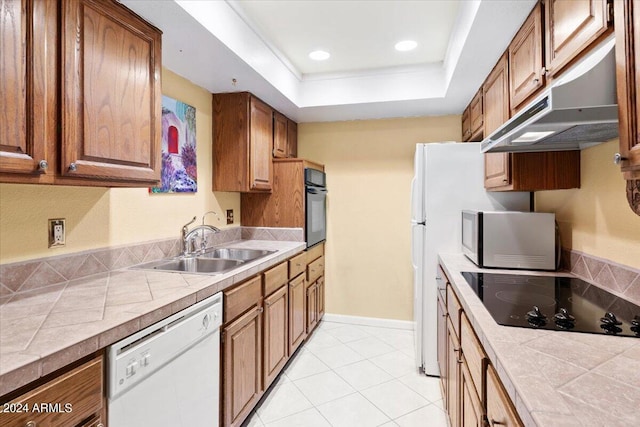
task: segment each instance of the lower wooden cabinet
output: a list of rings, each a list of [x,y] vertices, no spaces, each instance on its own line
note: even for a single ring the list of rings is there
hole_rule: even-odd
[[[289,355],[293,354],[297,348],[301,345],[306,336],[306,319],[305,315],[306,311],[306,298],[305,279],[303,274],[300,274],[289,282],[289,288],[289,344]]]
[[[276,291],[264,300],[264,380],[263,384],[265,389],[272,383],[286,363],[289,355],[288,334],[289,323],[288,318],[288,286],[286,284]]]
[[[262,395],[262,306],[256,304],[247,312],[231,323],[224,327],[222,332],[223,348],[223,370],[222,374],[223,392],[223,417],[225,426],[239,426],[249,414]]]
[[[447,283],[446,306],[439,291],[438,294],[438,362],[441,373],[441,383],[443,390],[443,401],[452,427],[481,427],[498,425],[519,426],[523,425],[486,354],[449,281],[441,270],[443,277]]]
[[[318,321],[317,296],[317,282],[315,282],[306,288],[307,306],[307,320],[306,324],[307,334],[309,334],[314,330],[317,325]]]
[[[104,426],[106,408],[104,402],[105,393],[103,356],[101,355],[53,379],[30,391],[7,402],[0,403],[22,408],[22,411],[0,411],[0,426],[47,426],[51,427],[84,426]],[[35,405],[40,407],[45,405],[46,409],[39,412],[34,409]],[[50,405],[58,405],[52,409]]]
[[[501,383],[495,370],[492,365],[488,365],[486,372],[486,416],[489,426],[502,426],[513,427],[522,425],[516,412],[504,388]]]
[[[318,322],[321,320],[325,312],[325,292],[324,277],[320,277],[317,282],[317,298]]]

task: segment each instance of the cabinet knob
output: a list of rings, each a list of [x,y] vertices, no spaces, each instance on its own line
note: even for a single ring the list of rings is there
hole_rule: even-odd
[[[629,160],[628,159],[627,157],[623,157],[620,153],[615,153],[613,160],[616,165],[620,164],[623,161]]]
[[[547,74],[549,71],[550,73],[550,69],[546,68],[547,67],[542,67],[541,70],[541,76],[543,76]]]
[[[38,164],[38,166],[39,170],[43,172],[48,169],[48,162],[45,160],[41,160]]]
[[[533,81],[536,85],[537,84],[540,82],[540,79],[538,78],[534,78]]]
[[[504,178],[506,179],[503,179],[503,182],[506,182],[504,183],[508,182],[508,179]]]
[[[25,425],[25,427],[36,427],[36,422],[31,420],[32,421],[28,421]]]
[[[491,419],[490,422],[490,426],[502,425],[506,425],[505,423]]]
[[[69,171],[74,172],[77,170],[77,165],[75,163],[71,163],[69,166]]]

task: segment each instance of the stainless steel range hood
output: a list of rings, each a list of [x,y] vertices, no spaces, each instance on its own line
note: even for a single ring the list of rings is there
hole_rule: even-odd
[[[508,121],[481,142],[482,152],[522,152],[576,150],[585,148],[605,142],[618,136],[618,108],[616,94],[615,59],[615,40],[612,35],[589,55],[564,74],[539,96]]]

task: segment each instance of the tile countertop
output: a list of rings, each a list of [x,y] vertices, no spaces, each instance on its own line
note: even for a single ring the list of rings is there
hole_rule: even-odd
[[[131,269],[121,269],[55,285],[42,292],[0,305],[0,396],[12,391],[138,331],[162,319],[287,259],[305,249],[306,244],[301,242],[246,240],[228,243],[220,246],[240,248],[272,250],[276,252],[224,274],[214,275],[192,274]]]
[[[461,274],[462,271],[483,271],[461,254],[440,254],[439,260],[454,288],[466,313],[523,421],[526,426],[640,426],[640,339],[635,338],[521,328],[498,325]],[[490,272],[519,274],[513,270],[495,270]],[[544,274],[540,272],[521,271],[522,274]]]

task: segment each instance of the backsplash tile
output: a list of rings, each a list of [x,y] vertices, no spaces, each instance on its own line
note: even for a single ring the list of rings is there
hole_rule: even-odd
[[[57,287],[69,281],[128,267],[144,262],[148,262],[179,255],[180,251],[180,240],[172,238],[112,248],[106,248],[9,264],[0,265],[0,305],[42,292],[58,291]],[[292,228],[274,228],[232,227],[208,236],[208,245],[213,246],[241,240],[305,241],[302,229]]]
[[[597,285],[636,304],[640,304],[640,270],[629,267],[604,259],[572,250],[563,249],[563,268],[581,278]]]

